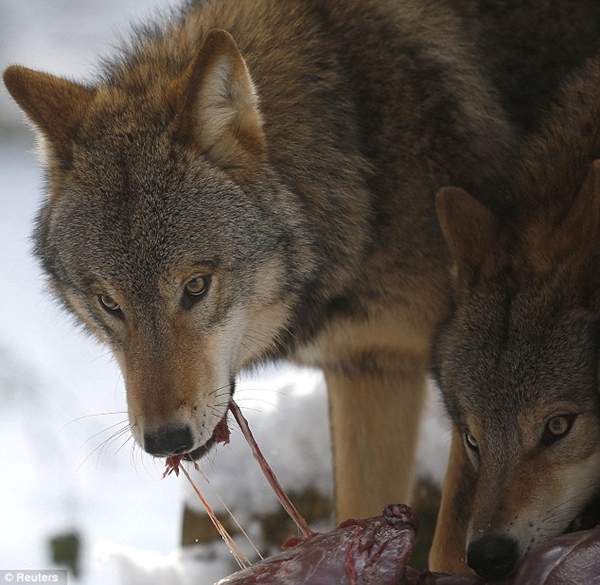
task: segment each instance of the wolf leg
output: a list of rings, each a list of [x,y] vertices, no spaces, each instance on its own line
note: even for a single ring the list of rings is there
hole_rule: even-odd
[[[454,427],[452,437],[452,442],[449,461],[444,483],[439,513],[433,542],[430,552],[429,561],[430,569],[434,571],[461,573],[473,573],[465,563],[466,547],[466,536],[470,513],[476,485],[476,478],[471,464],[468,460],[460,433]]]
[[[326,370],[325,375],[328,386],[334,459],[337,519],[341,521],[351,517],[367,517],[379,515],[385,504],[410,501],[414,477],[414,460],[420,420],[423,408],[426,384],[426,359],[409,360],[402,356],[370,357],[361,366]]]

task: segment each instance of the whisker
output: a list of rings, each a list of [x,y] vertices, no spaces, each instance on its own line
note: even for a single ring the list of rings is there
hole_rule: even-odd
[[[124,428],[115,433],[108,441],[107,439],[106,447],[107,449],[116,443],[119,439],[123,438],[123,435],[126,435],[126,442],[133,438],[130,432],[129,433],[129,428]]]
[[[118,454],[133,438],[134,437],[130,434],[129,434],[128,435],[118,448],[116,450],[114,454]]]
[[[107,357],[111,358],[111,362],[115,362],[114,355],[110,350],[108,350],[93,358],[87,362],[91,364],[92,364],[98,361]]]
[[[230,384],[228,383],[214,390],[209,393],[209,396],[218,396],[218,395],[221,391],[226,390],[229,395],[229,392]]]
[[[91,441],[98,436],[110,431],[110,430],[122,425],[127,425],[125,430],[129,430],[127,421],[120,421],[104,429],[93,434],[81,444],[80,449],[81,449]],[[109,437],[107,440],[111,438]]]
[[[93,449],[84,459],[79,466],[78,470],[82,468],[85,463],[94,455],[97,455],[96,466],[98,466],[100,458],[105,450],[125,433],[129,433],[130,429],[129,425],[127,421],[123,421],[112,426],[108,429],[105,429],[87,439],[84,445],[96,436],[113,428],[119,424],[126,425],[120,429],[113,433]]]
[[[256,352],[255,351],[250,349],[244,342],[240,342],[240,344],[248,353],[251,356],[256,360],[260,360],[261,356],[261,355]]]
[[[108,416],[123,415],[127,415],[127,411],[116,411],[114,412],[107,412],[91,414],[83,415],[76,418],[70,421],[60,428],[58,432],[63,432],[66,428],[77,422],[88,419],[93,418]]]

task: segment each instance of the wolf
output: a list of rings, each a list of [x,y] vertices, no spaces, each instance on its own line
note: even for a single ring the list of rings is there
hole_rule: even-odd
[[[453,306],[438,331],[433,354],[433,370],[453,425],[451,454],[431,557],[432,568],[463,572],[471,569],[486,579],[501,579],[513,573],[518,562],[535,546],[555,536],[598,523],[600,487],[600,414],[598,349],[600,345],[600,69],[600,61],[594,60],[567,82],[540,133],[527,142],[506,209],[493,211],[463,189],[445,188],[436,195],[439,219],[455,265]]]
[[[124,375],[131,432],[140,446],[156,458],[180,453],[193,460],[205,454],[217,440],[240,371],[270,360],[284,359],[323,370],[329,390],[338,518],[370,517],[391,501],[409,501],[414,473],[414,455],[434,328],[447,310],[451,287],[447,268],[450,260],[435,213],[435,192],[445,184],[460,185],[494,204],[513,157],[513,132],[456,13],[442,0],[195,0],[154,23],[139,27],[117,55],[104,62],[95,80],[84,84],[14,65],[4,72],[4,84],[38,131],[49,192],[36,221],[35,250],[54,294],[94,336],[110,346]]]

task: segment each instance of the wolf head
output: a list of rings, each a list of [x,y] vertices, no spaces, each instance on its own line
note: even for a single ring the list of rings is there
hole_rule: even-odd
[[[552,209],[552,192],[541,206],[528,212],[526,204],[517,213],[495,214],[461,189],[448,188],[438,192],[437,203],[440,222],[455,263],[456,304],[453,311],[438,333],[435,356],[435,373],[451,418],[476,476],[476,489],[468,520],[467,563],[482,577],[496,579],[511,575],[517,562],[539,543],[577,527],[588,506],[600,492],[600,412],[598,392],[598,354],[600,327],[600,162],[595,162],[573,203],[561,209]]]
[[[301,214],[265,163],[265,139],[257,95],[245,63],[229,33],[217,29],[209,34],[194,60],[173,77],[158,76],[151,86],[135,79],[89,87],[16,66],[5,71],[5,85],[39,131],[43,156],[48,167],[49,197],[39,215],[35,235],[36,249],[55,293],[95,335],[110,345],[125,376],[131,432],[146,451],[159,457],[186,452],[196,459],[213,443],[219,423],[226,415],[235,377],[241,368],[257,359],[276,354],[298,296],[299,284],[312,270],[311,251],[301,224]]]

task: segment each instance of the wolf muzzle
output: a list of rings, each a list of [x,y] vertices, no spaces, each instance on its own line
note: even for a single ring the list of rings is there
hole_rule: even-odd
[[[467,555],[467,564],[476,574],[485,579],[495,580],[509,577],[514,572],[519,556],[518,544],[513,539],[501,534],[492,534],[473,542],[468,546]]]
[[[181,427],[163,428],[159,428],[152,432],[148,432],[144,434],[144,443],[143,448],[149,454],[158,457],[166,457],[174,455],[183,454],[191,450],[194,445],[194,440],[192,431],[190,427],[186,425]]]

